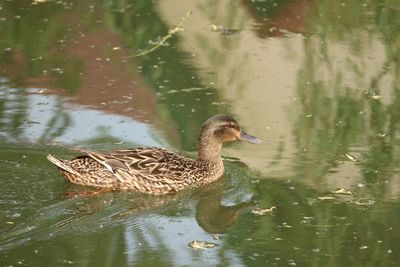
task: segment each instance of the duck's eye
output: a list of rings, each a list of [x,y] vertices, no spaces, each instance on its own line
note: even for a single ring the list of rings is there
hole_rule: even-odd
[[[231,123],[227,123],[229,124],[225,125],[229,128],[235,128],[235,124]]]

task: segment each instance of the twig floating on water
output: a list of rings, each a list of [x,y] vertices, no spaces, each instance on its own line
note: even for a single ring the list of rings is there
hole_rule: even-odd
[[[176,93],[187,92],[200,91],[209,89],[212,87],[194,87],[192,88],[176,89],[170,90],[164,93],[165,94],[171,94]]]
[[[137,57],[145,55],[150,53],[154,51],[161,46],[166,43],[167,40],[177,33],[184,30],[184,29],[182,26],[183,24],[190,15],[191,15],[192,11],[190,9],[181,19],[179,23],[176,26],[169,30],[167,35],[166,35],[158,42],[152,47],[140,53],[133,55],[128,56],[125,58]]]
[[[354,195],[353,194],[351,191],[341,188],[334,191],[331,191],[331,193],[336,194],[350,195]]]
[[[206,249],[213,248],[218,245],[217,244],[205,241],[200,241],[194,240],[188,244],[189,246],[190,247],[196,249]]]
[[[260,208],[252,210],[251,212],[256,215],[261,216],[262,216],[268,213],[272,213],[275,209],[276,211],[276,207],[274,206],[270,207],[272,208],[264,209],[260,209]]]

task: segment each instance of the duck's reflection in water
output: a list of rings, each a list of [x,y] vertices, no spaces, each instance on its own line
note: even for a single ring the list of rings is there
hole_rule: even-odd
[[[221,234],[226,232],[234,225],[241,213],[255,204],[250,200],[240,201],[244,193],[234,185],[232,187],[232,179],[226,177],[205,187],[164,196],[150,196],[132,192],[112,192],[90,193],[86,195],[87,188],[67,185],[64,192],[73,190],[79,194],[68,193],[72,198],[60,196],[61,200],[57,203],[36,211],[39,216],[33,216],[29,228],[25,225],[16,226],[0,239],[0,248],[9,249],[30,240],[45,240],[59,236],[82,233],[93,234],[112,228],[116,231],[145,232],[154,227],[166,227],[167,231],[176,231],[180,234],[179,221],[183,220],[191,224],[189,228],[195,227],[196,223],[206,232],[212,234]],[[231,203],[227,206],[223,203]],[[166,223],[169,225],[161,225]]]
[[[243,202],[238,204],[227,206],[223,206],[221,199],[223,194],[219,194],[201,198],[198,202],[196,209],[196,218],[197,222],[201,228],[207,232],[213,234],[221,234],[227,232],[236,222],[241,213],[245,211],[249,207],[255,206],[254,202],[250,201]]]
[[[129,192],[121,192],[117,193],[113,192],[100,195],[101,200],[92,201],[88,201],[78,206],[75,218],[72,221],[81,219],[94,213],[105,212],[101,210],[108,210],[103,218],[104,222],[114,223],[130,220],[149,212],[167,216],[173,219],[179,219],[179,217],[192,217],[194,212],[196,221],[201,228],[208,233],[213,234],[221,234],[227,232],[235,223],[241,214],[255,205],[254,200],[237,200],[237,188],[233,188],[227,185],[229,179],[226,177],[205,187],[169,195],[159,196],[152,196]]]

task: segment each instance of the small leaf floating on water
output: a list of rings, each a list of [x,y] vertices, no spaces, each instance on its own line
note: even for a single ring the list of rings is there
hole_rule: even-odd
[[[300,223],[305,226],[309,227],[320,228],[327,228],[334,227],[334,225],[332,224],[324,224],[326,225],[318,224],[311,224],[312,222],[315,218],[313,217],[309,217],[303,216],[304,220],[300,220],[302,221]]]
[[[324,196],[322,197],[316,197],[320,200],[332,200],[337,198],[330,196]]]
[[[354,195],[353,194],[350,190],[346,190],[346,189],[341,188],[333,191],[331,191],[331,193],[336,194],[350,195]]]
[[[287,224],[285,221],[283,224],[282,222],[282,226],[285,228],[292,228],[292,226]]]
[[[371,98],[375,100],[378,100],[382,97],[379,95],[372,95]]]
[[[212,31],[218,31],[219,27],[217,25],[213,24],[211,24],[209,28],[211,32]]]
[[[264,209],[258,208],[251,211],[254,214],[258,216],[262,216],[268,213],[272,213],[272,212],[277,209],[275,208],[277,207],[273,206],[270,208]]]
[[[357,160],[353,155],[346,153],[345,156],[350,160],[354,162],[358,161]]]
[[[240,30],[228,27],[227,27],[220,25],[211,24],[209,27],[209,30],[214,32],[218,32],[225,35],[234,35],[232,34],[240,33]]]
[[[222,238],[222,236],[220,235],[214,235],[213,238],[215,240],[221,240]]]
[[[311,224],[311,222],[306,220],[302,220],[301,223],[303,225],[308,227],[323,228],[328,228],[336,226],[332,224],[321,225],[319,224]]]
[[[34,120],[30,118],[26,118],[25,120],[24,118],[25,123],[30,124],[40,124],[40,122],[36,121],[34,121]]]
[[[202,241],[194,240],[188,244],[189,246],[190,247],[196,249],[206,249],[213,248],[217,246],[217,244],[205,241]]]
[[[37,5],[35,4],[43,3],[48,1],[50,0],[33,0],[32,5]]]
[[[353,203],[360,206],[364,206],[368,207],[373,205],[375,204],[375,200],[373,199],[360,199],[353,202]]]

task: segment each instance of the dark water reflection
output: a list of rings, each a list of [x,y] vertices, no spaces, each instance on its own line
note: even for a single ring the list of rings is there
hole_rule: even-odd
[[[0,214],[0,262],[2,266],[143,266],[210,266],[387,266],[399,264],[399,160],[400,156],[399,19],[400,5],[395,1],[314,1],[304,0],[268,1],[0,1]],[[88,197],[71,198],[71,191],[80,193],[92,190],[66,183],[44,157],[49,153],[67,158],[74,154],[67,146],[81,146],[93,149],[114,149],[139,145],[160,146],[195,155],[197,132],[203,122],[212,114],[225,112],[235,115],[245,128],[265,141],[262,145],[230,144],[224,149],[226,174],[219,182],[202,188],[164,197],[144,196],[134,192],[111,192]],[[216,243],[216,248],[197,251],[187,246],[193,239]],[[252,212],[256,208],[265,209],[276,206],[275,212],[260,217]]]

